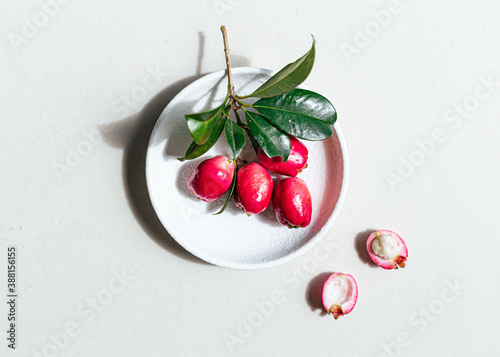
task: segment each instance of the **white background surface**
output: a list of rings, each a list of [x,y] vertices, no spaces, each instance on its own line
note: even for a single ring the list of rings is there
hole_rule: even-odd
[[[4,332],[0,354],[18,356],[224,356],[383,356],[494,355],[500,347],[496,325],[499,318],[499,178],[500,85],[485,87],[483,81],[500,81],[499,8],[498,1],[401,1],[395,12],[387,1],[281,1],[90,1],[70,1],[44,11],[38,1],[3,2],[0,17],[0,147],[0,173],[1,301],[6,300],[6,246],[14,244],[19,250],[18,350],[7,351]],[[142,155],[155,119],[172,96],[197,75],[225,68],[219,26],[227,25],[234,65],[280,68],[309,49],[311,32],[317,39],[316,65],[305,84],[332,100],[337,109],[350,154],[350,182],[344,208],[326,237],[306,254],[279,267],[257,271],[237,271],[204,264],[181,249],[160,226],[145,198]],[[326,272],[351,273],[359,283],[359,300],[352,313],[335,321],[316,308],[315,284]],[[360,243],[366,229],[392,229],[402,236],[409,246],[409,265],[403,270],[387,271],[367,265]],[[7,305],[0,303],[0,331],[7,331]],[[431,141],[437,128],[437,142],[427,145],[427,154],[419,154],[419,143]],[[358,31],[372,35],[364,41]]]

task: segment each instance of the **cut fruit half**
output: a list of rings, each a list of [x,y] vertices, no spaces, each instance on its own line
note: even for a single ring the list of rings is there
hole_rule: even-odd
[[[367,240],[367,249],[370,256],[374,263],[385,269],[398,269],[398,267],[405,268],[408,255],[407,246],[400,236],[394,232],[389,230],[379,230],[370,235]]]
[[[322,298],[323,304],[327,312],[332,314],[335,319],[343,315],[350,313],[354,307],[356,303],[358,295],[358,288],[355,280],[350,274],[336,273],[328,278],[324,284],[323,289]]]

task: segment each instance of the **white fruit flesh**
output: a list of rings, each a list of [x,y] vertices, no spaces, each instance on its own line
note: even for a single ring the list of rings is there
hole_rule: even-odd
[[[391,260],[397,257],[400,253],[400,247],[397,238],[390,234],[385,234],[380,236],[379,236],[373,240],[372,245],[372,249],[375,254],[382,259]]]
[[[324,297],[325,295],[327,300],[326,302],[328,306],[337,305],[342,306],[348,302],[351,298],[354,290],[353,284],[351,280],[344,276],[339,276],[338,278],[325,286]]]

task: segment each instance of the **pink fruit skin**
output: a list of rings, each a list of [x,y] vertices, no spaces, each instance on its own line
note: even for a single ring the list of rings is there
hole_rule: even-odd
[[[352,275],[341,273],[335,273],[330,276],[324,284],[323,288],[322,299],[324,307],[329,314],[332,313],[334,318],[336,319],[341,316],[350,313],[353,309],[356,304],[358,296],[358,287],[356,281]],[[335,305],[329,306],[327,293],[328,291],[327,286],[330,284],[334,284],[335,280],[336,280],[342,277],[347,278],[351,282],[352,288],[351,295],[348,301],[341,306]]]
[[[273,198],[273,206],[276,217],[281,224],[286,225],[290,228],[296,228],[308,226],[311,220],[312,212],[312,202],[309,190],[305,181],[297,177],[290,178],[287,178],[281,181],[276,188]]]
[[[242,209],[247,215],[256,214],[264,211],[269,205],[272,197],[273,183],[272,179],[268,171],[261,165],[259,163],[253,162],[240,169],[237,175],[237,180],[236,184],[235,197],[236,206]]]
[[[203,161],[199,164],[189,177],[187,185],[190,191],[198,198],[206,202],[212,202],[224,194],[230,187],[233,179],[235,168],[233,161],[229,160],[226,156],[220,155]]]
[[[375,232],[374,232],[368,237],[366,245],[369,254],[374,263],[383,268],[389,270],[394,269],[398,269],[398,267],[405,267],[408,255],[408,251],[407,247],[405,243],[399,235],[392,231],[388,230],[380,230]],[[389,234],[396,238],[399,244],[400,248],[399,255],[392,260],[383,259],[375,254],[372,248],[372,244],[375,239],[379,236]]]
[[[284,164],[282,157],[278,156],[271,158],[268,157],[260,147],[258,151],[258,157],[263,166],[269,170],[281,174],[294,177],[307,167],[308,151],[305,145],[294,137],[290,136],[291,148],[290,154],[286,162]]]

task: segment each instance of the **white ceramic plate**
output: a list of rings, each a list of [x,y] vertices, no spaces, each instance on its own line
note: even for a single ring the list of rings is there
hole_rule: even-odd
[[[227,194],[212,203],[208,203],[195,199],[187,188],[188,177],[197,165],[205,159],[222,154],[232,157],[223,134],[210,151],[201,157],[192,161],[180,162],[175,158],[182,157],[192,140],[186,126],[184,115],[210,109],[220,104],[227,93],[227,78],[224,70],[204,76],[186,87],[169,103],[160,116],[152,133],[148,148],[146,163],[147,184],[153,207],[165,228],[178,243],[194,255],[215,265],[239,269],[258,269],[278,265],[301,255],[319,241],[332,225],[341,208],[346,191],[348,178],[348,159],[345,143],[339,125],[335,124],[335,133],[329,139],[319,142],[303,141],[309,151],[308,168],[298,175],[307,182],[313,200],[313,214],[311,223],[307,228],[290,229],[278,223],[271,206],[261,214],[247,217],[231,202],[223,214],[214,216],[223,204]],[[231,70],[236,91],[240,95],[249,94],[274,74],[269,69],[242,67]],[[248,143],[241,156],[248,161],[256,161],[256,155]],[[275,186],[280,178],[274,175]]]

